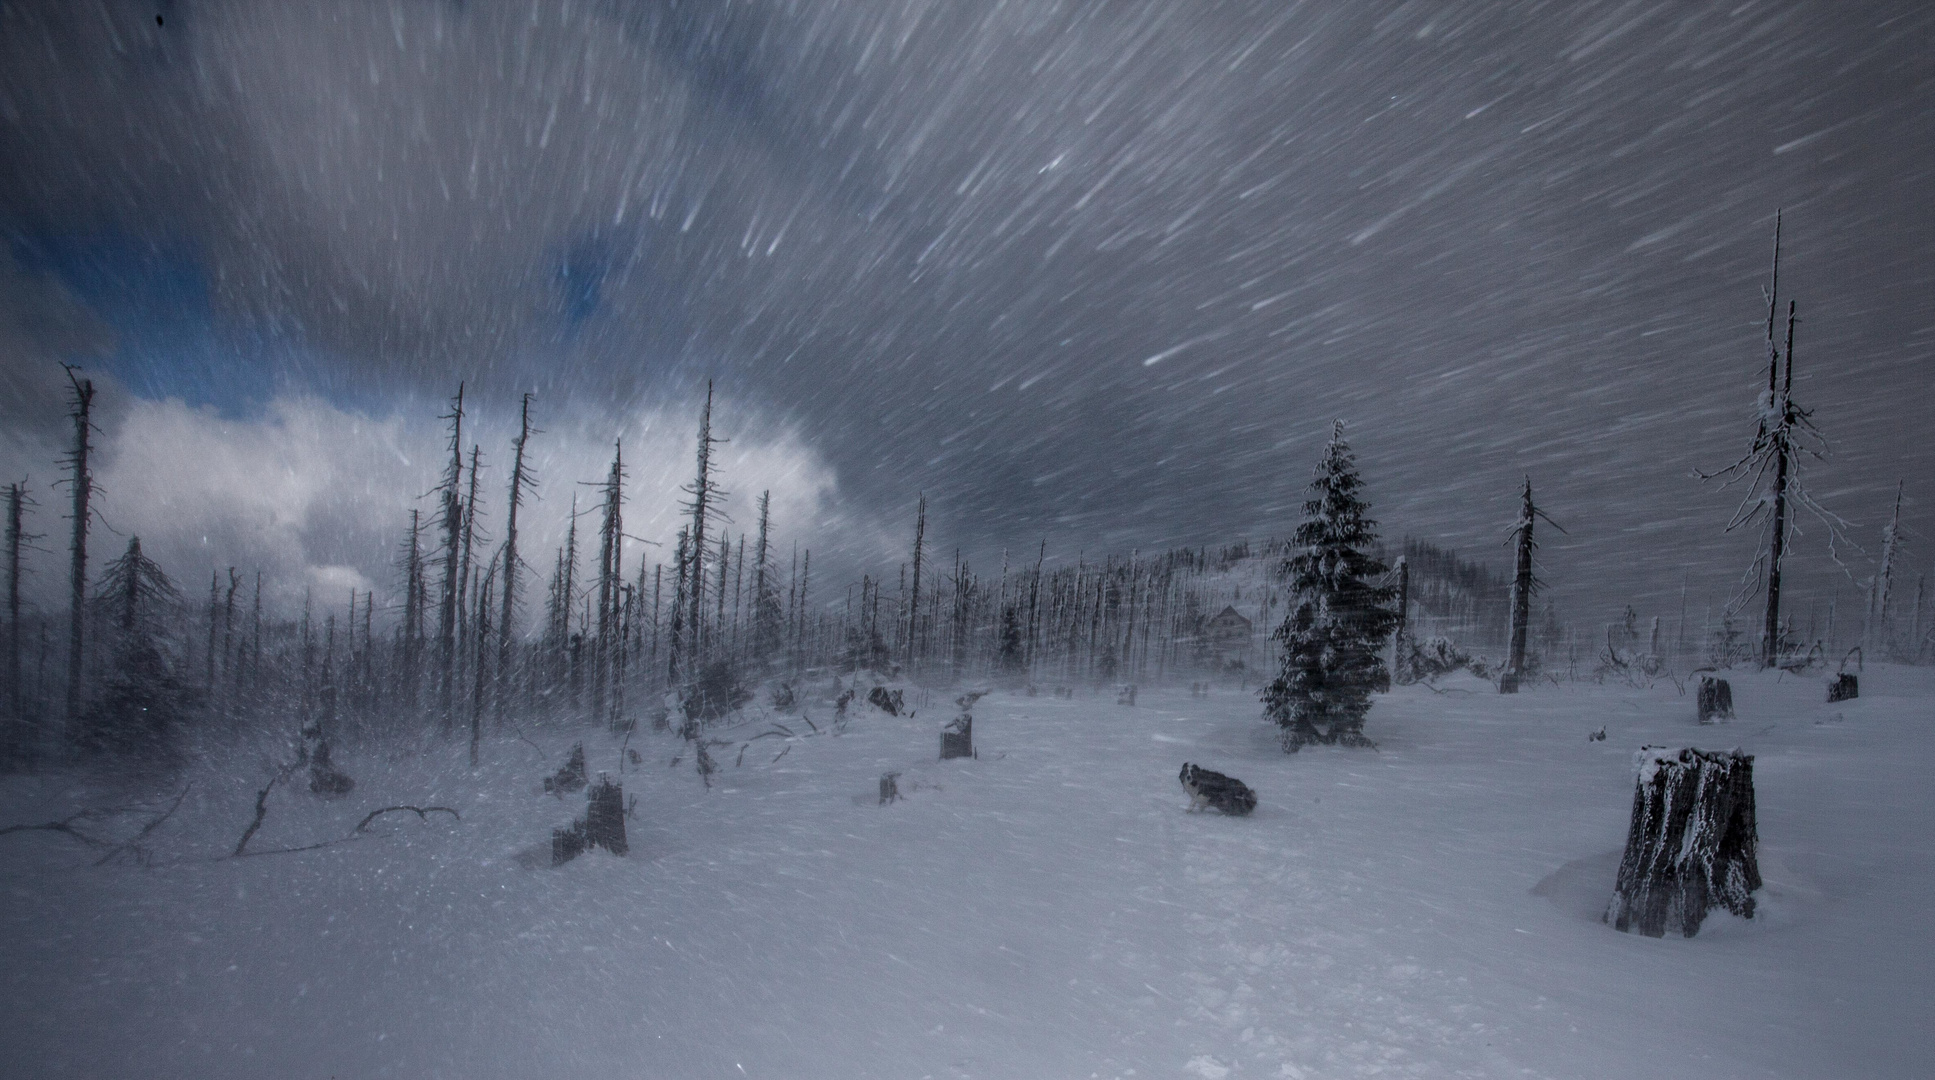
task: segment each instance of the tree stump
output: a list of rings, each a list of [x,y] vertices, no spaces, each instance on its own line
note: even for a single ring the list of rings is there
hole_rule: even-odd
[[[566,763],[553,775],[544,779],[543,784],[545,792],[560,795],[584,789],[588,783],[586,759],[582,742],[574,745]]]
[[[1117,693],[1118,705],[1131,706],[1136,705],[1136,686],[1132,684],[1126,684],[1118,687]]]
[[[622,787],[601,774],[596,785],[589,790],[587,816],[574,820],[569,827],[554,828],[552,836],[552,866],[559,866],[595,847],[602,847],[615,855],[624,856],[628,850],[625,825],[625,809]]]
[[[897,785],[898,772],[890,772],[882,774],[879,783],[879,805],[885,805],[898,800],[899,796]]]
[[[1756,909],[1753,894],[1762,884],[1757,864],[1758,841],[1752,775],[1753,756],[1739,753],[1644,747],[1641,752],[1628,840],[1617,877],[1615,894],[1603,919],[1621,931],[1661,938],[1670,926],[1689,938],[1696,935],[1710,907],[1718,903],[1737,916],[1751,919]]]
[[[941,735],[940,756],[941,760],[946,760],[973,756],[972,737],[972,716],[964,714],[947,724],[943,729]]]
[[[1855,674],[1842,672],[1838,674],[1828,687],[1827,702],[1832,703],[1858,698],[1858,679]]]
[[[577,820],[570,827],[554,828],[552,832],[552,866],[560,866],[587,850],[586,837],[583,820]]]
[[[585,831],[587,846],[602,847],[615,855],[624,856],[628,850],[625,821],[625,810],[622,787],[602,775],[589,792]]]
[[[1730,685],[1728,680],[1702,675],[1697,693],[1697,702],[1699,722],[1705,724],[1721,720],[1730,720],[1734,716]]]
[[[899,716],[904,710],[904,700],[903,691],[897,689],[889,692],[884,686],[874,686],[868,696],[868,703],[892,716]]]

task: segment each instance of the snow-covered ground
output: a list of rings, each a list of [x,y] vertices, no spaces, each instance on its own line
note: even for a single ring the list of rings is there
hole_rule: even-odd
[[[388,814],[363,839],[311,851],[222,860],[249,817],[264,760],[246,754],[201,770],[181,811],[152,835],[156,866],[90,865],[99,854],[49,832],[0,837],[6,894],[0,909],[0,1074],[25,1077],[585,1077],[922,1078],[1470,1076],[1925,1077],[1934,1058],[1935,670],[1868,668],[1859,700],[1826,706],[1822,680],[1732,673],[1739,720],[1703,730],[1677,689],[1548,684],[1505,698],[1478,683],[1403,688],[1378,700],[1366,729],[1382,750],[1280,752],[1248,692],[1143,691],[1138,704],[997,693],[975,706],[979,760],[937,762],[937,729],[953,710],[938,693],[911,721],[861,707],[838,736],[782,717],[798,735],[716,750],[723,771],[708,793],[671,735],[643,735],[644,765],[622,776],[637,805],[626,859],[599,852],[550,869],[548,831],[584,809],[539,791],[575,736],[552,731],[488,742],[484,769],[463,768],[461,748],[406,755],[338,754],[359,787],[336,804],[281,788],[252,850],[344,837],[368,810],[396,803],[452,805],[463,819]],[[1749,923],[1716,911],[1696,940],[1624,936],[1601,923],[1630,809],[1633,751],[1643,743],[1743,748],[1756,755],[1764,915]],[[38,821],[132,797],[74,779],[14,778],[0,785],[0,822]],[[1261,796],[1252,818],[1190,813],[1175,774],[1186,759],[1242,778]],[[616,739],[586,733],[593,769],[617,770]],[[900,803],[876,805],[879,774],[899,770]],[[767,728],[755,723],[719,735],[743,740]]]

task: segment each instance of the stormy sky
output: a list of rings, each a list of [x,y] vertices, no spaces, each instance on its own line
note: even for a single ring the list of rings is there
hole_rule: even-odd
[[[1695,610],[1720,601],[1750,561],[1756,537],[1720,534],[1738,495],[1690,476],[1736,458],[1752,439],[1775,208],[1786,211],[1780,293],[1800,304],[1795,390],[1835,449],[1806,476],[1818,501],[1852,521],[1851,575],[1866,578],[1899,480],[1905,481],[1906,573],[1923,573],[1935,552],[1935,212],[1935,10],[1920,2],[1330,3],[463,2],[237,3],[0,0],[0,464],[37,494],[40,531],[58,534],[63,359],[102,383],[103,524],[134,533],[188,581],[218,566],[266,567],[280,588],[393,586],[393,544],[439,471],[445,398],[464,380],[485,462],[485,514],[499,513],[518,397],[532,391],[543,494],[535,545],[556,543],[573,494],[623,437],[635,479],[627,526],[643,540],[669,541],[704,383],[715,380],[737,530],[758,490],[773,488],[780,537],[811,544],[837,587],[864,568],[893,574],[920,490],[935,507],[929,536],[996,572],[1003,547],[1066,556],[1287,534],[1332,419],[1345,419],[1384,532],[1446,544],[1497,564],[1524,475],[1570,535],[1548,537],[1544,573],[1568,618],[1671,610],[1686,580]],[[1792,569],[1805,605],[1836,588],[1820,525],[1807,518]],[[36,586],[52,594],[65,575],[49,556]]]

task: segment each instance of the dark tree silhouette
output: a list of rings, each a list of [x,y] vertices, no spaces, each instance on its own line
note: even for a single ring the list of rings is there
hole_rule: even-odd
[[[1366,516],[1368,505],[1358,494],[1362,486],[1339,420],[1325,450],[1304,509],[1306,518],[1294,535],[1291,554],[1281,568],[1296,596],[1273,638],[1281,647],[1279,675],[1261,691],[1267,716],[1281,727],[1286,752],[1310,743],[1371,746],[1361,731],[1372,693],[1388,688],[1389,674],[1380,651],[1397,622],[1392,587],[1373,584],[1388,569],[1368,552],[1376,540],[1375,522]]]
[[[194,695],[177,677],[169,652],[168,632],[182,620],[183,596],[159,566],[143,554],[138,536],[131,538],[124,555],[105,566],[94,602],[115,633],[115,653],[100,697],[83,715],[78,736],[83,749],[121,753],[146,760],[151,765],[169,764],[179,726],[194,703]]]

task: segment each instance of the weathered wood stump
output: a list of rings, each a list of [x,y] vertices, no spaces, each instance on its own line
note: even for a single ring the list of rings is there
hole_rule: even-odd
[[[560,866],[581,854],[587,849],[583,820],[578,820],[568,827],[552,829],[552,866]]]
[[[1828,687],[1827,702],[1832,703],[1858,698],[1858,679],[1855,674],[1842,672],[1838,674]]]
[[[1742,753],[1644,747],[1641,753],[1628,839],[1616,882],[1615,894],[1603,919],[1620,931],[1662,937],[1670,926],[1689,938],[1696,935],[1710,907],[1717,903],[1739,917],[1751,918],[1756,910],[1753,894],[1762,884],[1757,864],[1757,831],[1752,774],[1753,757]]]
[[[582,742],[574,745],[566,763],[554,775],[544,778],[543,785],[545,792],[560,795],[584,789],[588,783],[586,759]]]
[[[601,774],[597,784],[589,789],[587,816],[574,820],[569,827],[554,828],[552,835],[552,866],[558,866],[595,847],[601,847],[620,857],[628,852],[625,824],[625,809],[622,787]]]
[[[868,696],[868,703],[892,716],[899,716],[904,710],[904,700],[903,691],[898,689],[889,692],[884,686],[876,686],[872,688]]]
[[[941,733],[940,754],[941,760],[973,757],[972,734],[972,715],[964,714],[945,725]]]
[[[585,830],[587,846],[601,847],[615,855],[624,856],[628,850],[625,821],[625,810],[622,786],[602,775],[589,792]]]
[[[1136,705],[1137,687],[1132,684],[1126,684],[1119,687],[1117,693],[1118,705],[1131,706]]]
[[[1734,714],[1729,680],[1702,675],[1697,692],[1697,703],[1699,722],[1703,724],[1732,719]]]
[[[879,804],[884,805],[897,801],[899,797],[897,786],[898,772],[890,772],[882,774],[879,783]]]
[[[972,741],[972,707],[979,698],[985,695],[986,691],[972,691],[955,700],[961,714],[944,726],[941,735],[941,760],[964,757],[971,758],[975,756]]]

